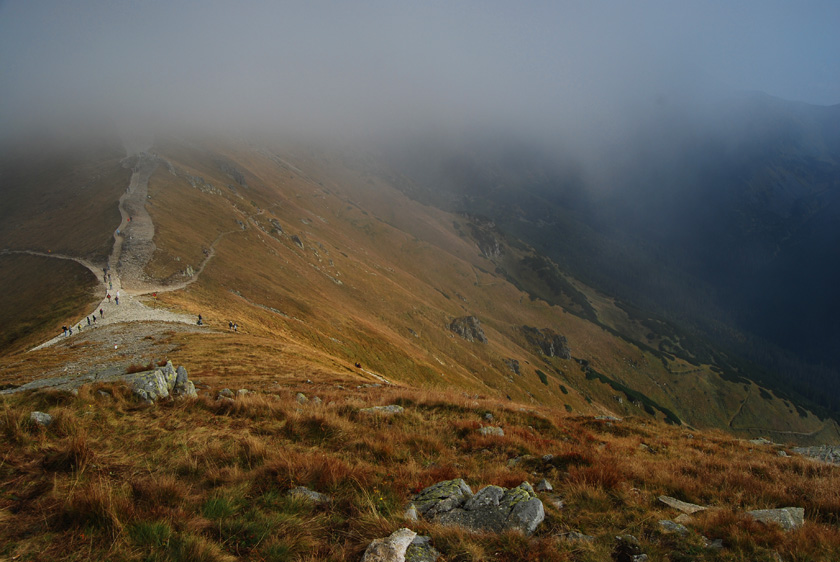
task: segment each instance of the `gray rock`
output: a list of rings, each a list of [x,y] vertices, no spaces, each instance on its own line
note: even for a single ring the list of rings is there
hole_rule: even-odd
[[[521,374],[520,368],[520,364],[518,360],[510,358],[511,359],[505,359],[504,361],[507,366],[514,374],[519,375]]]
[[[783,530],[788,531],[801,527],[804,523],[804,508],[794,507],[786,507],[784,508],[747,511],[747,514],[757,521],[767,524],[775,523],[781,526]]]
[[[49,426],[53,421],[53,417],[49,414],[43,412],[37,411],[32,411],[29,416],[30,422],[36,425],[44,427]]]
[[[479,433],[484,436],[500,436],[500,437],[504,436],[504,430],[500,427],[485,426],[478,429]]]
[[[612,553],[612,559],[617,562],[640,562],[647,559],[647,556],[642,552],[641,547],[637,538],[631,535],[621,535],[616,537],[616,541],[614,549]]]
[[[449,325],[449,329],[464,339],[470,342],[474,342],[487,343],[488,341],[481,327],[480,322],[475,316],[466,316],[453,319]]]
[[[773,443],[773,442],[765,438],[761,437],[748,441],[752,444],[757,445],[768,445]]]
[[[570,541],[590,542],[594,542],[595,537],[581,533],[577,531],[571,531],[566,533],[560,534],[559,537],[565,540]]]
[[[227,388],[224,388],[219,391],[217,395],[217,399],[224,398],[232,399],[234,398],[234,394],[231,390]]]
[[[304,245],[302,241],[299,236],[295,235],[291,235],[291,239],[299,248],[303,249]]]
[[[396,531],[386,538],[376,539],[369,544],[362,558],[362,562],[406,562],[406,550],[418,534],[408,528],[401,528]]]
[[[780,451],[777,451],[777,456],[782,457],[789,457],[789,456],[786,451],[782,450],[778,450]]]
[[[683,525],[670,520],[659,520],[659,526],[664,532],[677,534],[681,536],[685,536],[689,534],[689,530]]]
[[[507,489],[496,486],[487,486],[473,496],[467,485],[460,486],[463,480],[443,482],[447,496],[438,502],[428,500],[442,494],[433,486],[424,491],[413,501],[420,511],[425,517],[441,524],[458,526],[477,531],[501,532],[507,530],[517,530],[530,535],[544,519],[544,507],[527,482],[515,488]]]
[[[198,397],[193,382],[189,380],[187,371],[183,366],[179,366],[176,371],[175,382],[173,388],[173,395],[185,397]]]
[[[421,491],[412,501],[420,515],[430,519],[439,514],[460,506],[473,496],[473,492],[463,479],[456,479],[437,483]]]
[[[483,417],[484,417],[484,419],[488,421],[492,421],[494,418],[493,414],[489,412],[486,412]]]
[[[289,496],[302,499],[312,503],[323,504],[330,503],[332,499],[328,496],[311,490],[303,486],[299,486],[289,491]]]
[[[311,399],[312,404],[318,405],[322,404],[322,399],[316,396]]]
[[[236,395],[237,397],[241,398],[250,394],[252,394],[252,392],[247,389],[242,388],[237,390]]]
[[[408,547],[405,553],[405,562],[436,562],[441,554],[431,544],[431,538],[427,536],[416,536]]]
[[[718,539],[712,540],[702,535],[703,542],[706,549],[715,550],[720,550],[724,548],[722,539]]]
[[[708,508],[682,501],[671,497],[665,496],[661,496],[657,499],[663,503],[682,512],[690,515],[707,509]]]
[[[542,460],[547,463],[552,461],[554,457],[554,455],[552,454],[545,454],[547,455],[543,455]]]
[[[402,413],[405,409],[401,406],[397,405],[388,405],[386,406],[377,406],[361,409],[359,411],[366,414],[374,414],[393,415]]]
[[[549,492],[553,491],[553,487],[548,480],[543,478],[537,483],[535,488],[537,492]]]
[[[563,336],[550,329],[539,329],[525,325],[520,328],[528,342],[539,348],[542,353],[549,357],[559,357],[565,359],[571,359],[571,352],[569,348],[567,339]]]
[[[601,421],[618,422],[622,421],[622,418],[617,417],[608,415],[600,415],[595,417],[594,419]]]
[[[296,395],[295,400],[300,404],[304,404],[308,402],[309,401],[307,397],[302,393],[298,392]]]
[[[411,503],[404,513],[403,517],[410,521],[416,521],[420,518],[416,507]]]
[[[132,387],[133,394],[143,401],[152,402],[162,398],[166,398],[170,396],[169,390],[170,388],[162,371],[159,369],[154,371],[139,373],[133,376]]]

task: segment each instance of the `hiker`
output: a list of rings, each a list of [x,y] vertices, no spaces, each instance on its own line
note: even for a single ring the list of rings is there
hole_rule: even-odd
[[[90,317],[86,317],[88,327],[89,326],[91,325],[91,321]]]
[[[111,298],[111,296],[109,292],[106,296],[107,299],[110,304]]]
[[[62,326],[63,332],[63,334],[66,338],[67,334],[67,331],[68,329],[66,325],[64,325]]]
[[[100,308],[100,318],[104,317],[104,312],[102,308]]]
[[[201,313],[200,315],[199,313],[198,318],[197,325],[203,325],[203,321]]]
[[[72,336],[72,327],[71,325],[68,329],[69,333],[69,336]]]
[[[110,272],[108,275],[108,282],[110,283],[112,280]]]
[[[92,315],[93,321],[94,325],[96,321],[96,317],[95,314]]]
[[[119,305],[119,295],[120,291],[118,290],[116,293],[115,300],[115,304]]]
[[[361,364],[358,362],[356,362],[355,365],[355,367],[360,369],[361,368]]]
[[[233,327],[234,332],[238,332],[238,325],[239,324],[235,323],[234,322]]]
[[[229,321],[229,330],[233,330],[233,322],[231,321]]]
[[[112,290],[113,288],[112,284],[109,280],[109,290]]]

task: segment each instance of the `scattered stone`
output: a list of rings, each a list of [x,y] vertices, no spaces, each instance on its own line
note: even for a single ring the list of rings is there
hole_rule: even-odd
[[[236,395],[240,398],[244,397],[250,394],[252,394],[252,392],[247,389],[242,388],[244,389],[238,389]]]
[[[427,536],[421,536],[417,535],[406,550],[405,557],[405,562],[436,562],[441,554],[431,544],[431,538]]]
[[[784,508],[747,511],[747,514],[757,521],[767,524],[775,523],[781,526],[783,530],[788,531],[801,527],[804,523],[804,508],[794,507],[786,507]]]
[[[362,562],[405,562],[406,558],[406,551],[418,533],[406,528],[401,528],[396,531],[386,538],[374,539],[368,546],[362,558]]]
[[[660,496],[657,500],[677,510],[690,515],[707,509],[707,507],[697,505],[666,496]]]
[[[503,437],[504,435],[504,430],[500,427],[486,426],[478,429],[478,432],[483,436],[496,436]]]
[[[565,508],[565,504],[563,500],[558,496],[554,494],[550,494],[545,497],[545,501],[546,501],[555,507],[556,509],[561,510]]]
[[[471,530],[499,532],[516,529],[530,535],[544,519],[544,507],[527,481],[515,488],[507,489],[496,486],[487,486],[474,495],[468,485],[461,479],[457,479],[438,483],[424,490],[414,498],[413,503],[424,517],[442,524],[460,526]]]
[[[45,427],[50,425],[53,421],[53,417],[49,414],[43,412],[37,411],[32,411],[29,416],[30,422],[38,426]]]
[[[111,393],[103,390],[98,390],[97,393],[97,395],[103,398],[112,398],[112,397]]]
[[[668,533],[675,533],[681,536],[685,536],[689,534],[689,530],[683,525],[670,520],[660,520],[659,525],[662,530]]]
[[[722,550],[724,547],[722,539],[716,539],[712,540],[702,535],[703,542],[706,549],[715,550]]]
[[[543,478],[537,483],[535,488],[537,492],[549,492],[553,491],[553,487],[547,479]]]
[[[683,513],[682,513],[674,519],[675,522],[681,524],[685,525],[688,524],[692,524],[694,520],[690,515]]]
[[[515,359],[510,358],[503,360],[507,366],[514,374],[519,375],[521,374],[519,361]]]
[[[176,370],[175,375],[175,382],[173,388],[173,393],[178,396],[182,396],[195,398],[197,395],[194,382],[189,379],[187,371],[183,366],[179,366]]]
[[[840,464],[840,446],[821,445],[823,446],[801,447],[796,447],[792,449],[794,453],[827,463],[834,464]]]
[[[397,405],[389,405],[385,406],[377,406],[365,408],[358,410],[362,413],[369,414],[374,414],[393,415],[401,413],[404,411],[404,407]]]
[[[234,398],[234,394],[231,390],[227,388],[222,388],[218,393],[216,399],[219,400],[224,398],[233,400],[232,399]]]
[[[594,542],[595,538],[594,536],[584,534],[578,531],[571,531],[569,532],[560,534],[559,537],[565,540],[569,541],[590,542]]]
[[[777,450],[777,456],[782,457],[789,457],[788,453],[787,452],[783,450],[779,450],[778,452]]]
[[[416,521],[419,519],[419,515],[417,509],[414,504],[410,504],[404,513],[404,518],[410,521]]]
[[[547,454],[542,456],[542,461],[547,463],[552,461],[554,457],[554,455],[552,454]]]
[[[453,319],[449,325],[449,329],[471,343],[477,341],[486,344],[488,341],[481,327],[479,320],[473,316],[466,316]]]
[[[765,438],[761,437],[748,441],[752,444],[757,445],[766,445],[773,444],[773,442]]]
[[[486,412],[484,415],[484,419],[488,421],[492,421],[494,418],[493,414],[490,412]]]
[[[292,234],[291,239],[299,248],[303,249],[304,245],[302,241],[298,235],[293,235]]]
[[[594,420],[605,421],[614,422],[618,422],[622,421],[622,418],[617,417],[608,415],[598,415],[600,416],[595,416]]]
[[[323,404],[322,403],[322,399],[316,396],[311,399],[312,404],[319,405]]]
[[[305,404],[309,401],[307,397],[303,393],[299,392],[296,395],[295,399],[297,403],[301,404]]]
[[[325,504],[331,502],[331,498],[324,494],[318,493],[303,486],[299,486],[289,491],[289,496],[302,499],[317,504]]]
[[[637,538],[631,535],[621,535],[616,537],[616,543],[612,555],[612,559],[616,562],[643,562],[648,559],[647,555],[642,552],[641,547]]]

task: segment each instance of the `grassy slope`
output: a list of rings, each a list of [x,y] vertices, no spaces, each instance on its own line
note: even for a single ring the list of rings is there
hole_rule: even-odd
[[[455,387],[521,401],[571,407],[575,412],[603,412],[599,403],[618,415],[642,414],[642,408],[605,383],[588,379],[575,361],[544,358],[522,340],[515,328],[523,324],[552,328],[568,337],[575,358],[587,359],[598,372],[645,395],[696,427],[751,428],[745,435],[776,426],[760,423],[763,417],[802,433],[817,432],[824,424],[813,416],[800,417],[778,399],[751,403],[740,415],[749,415],[750,425],[729,422],[748,393],[742,384],[725,381],[707,366],[676,359],[668,362],[559,307],[534,300],[492,273],[496,266],[479,255],[472,240],[452,224],[461,219],[410,200],[376,176],[348,169],[324,156],[303,152],[278,159],[244,148],[216,147],[209,153],[172,146],[161,152],[174,166],[176,176],[161,167],[150,182],[151,212],[156,225],[157,253],[148,270],[158,276],[176,278],[187,262],[195,268],[217,236],[216,254],[199,281],[183,292],[161,295],[162,303],[202,315],[224,329],[228,320],[237,321],[246,334],[313,348],[343,369],[357,361],[392,380],[443,388]],[[639,325],[612,301],[572,280],[594,307],[602,322],[644,341],[649,328]],[[467,343],[445,329],[450,318],[470,314],[478,315],[491,343],[487,345]],[[248,186],[239,185],[215,163],[219,160],[236,163]],[[219,190],[212,194],[190,186],[184,175],[199,176]],[[515,376],[503,362],[507,357],[520,360],[522,376]],[[274,233],[271,218],[282,226],[284,235]],[[196,369],[211,369],[196,355]],[[536,370],[546,373],[548,385],[541,384]],[[292,242],[291,235],[299,236],[304,249]]]
[[[2,398],[0,433],[7,444],[0,474],[0,557],[18,560],[58,560],[95,559],[132,560],[358,560],[369,541],[405,525],[431,537],[444,562],[475,560],[608,561],[616,534],[630,533],[640,538],[643,550],[655,560],[775,560],[774,551],[789,560],[836,560],[839,555],[840,468],[777,455],[774,447],[753,445],[716,432],[693,432],[638,418],[612,423],[456,394],[398,388],[348,389],[348,380],[286,386],[238,398],[230,405],[207,398],[141,407],[131,400],[125,387],[112,385],[83,387],[78,395],[48,392]],[[546,518],[533,537],[473,533],[403,518],[404,506],[419,489],[441,480],[462,477],[476,490],[490,484],[508,487],[546,477],[566,505],[558,510],[545,494]],[[742,510],[782,506],[804,506],[807,524],[789,534],[748,520]],[[665,533],[656,522],[679,515],[655,500],[662,494],[717,508],[693,517],[686,537]],[[329,506],[314,506],[287,496],[288,490],[300,484],[333,497]],[[403,404],[405,412],[392,418],[359,414],[361,406]],[[26,421],[32,409],[51,412],[57,421],[45,431]],[[485,438],[476,432],[489,412],[506,435]],[[576,530],[596,537],[592,543],[561,541],[556,535]],[[724,540],[723,551],[705,550],[701,535]],[[322,404],[297,404],[297,391],[322,398]]]
[[[89,310],[91,301],[99,298],[96,294],[97,282],[90,271],[75,262],[28,255],[8,255],[0,257],[0,310],[0,326],[4,327],[0,334],[0,354],[22,351],[56,335],[61,332],[61,326]]]

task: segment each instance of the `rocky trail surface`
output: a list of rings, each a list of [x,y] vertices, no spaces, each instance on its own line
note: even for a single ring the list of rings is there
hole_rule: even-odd
[[[156,156],[141,152],[137,157],[129,185],[118,202],[122,220],[114,235],[114,246],[107,265],[103,268],[82,259],[70,256],[26,251],[17,252],[76,261],[86,267],[94,274],[111,298],[106,297],[87,315],[71,322],[72,334],[60,334],[34,348],[33,351],[48,347],[69,338],[74,338],[109,325],[133,322],[163,322],[195,325],[197,319],[192,316],[177,313],[145,304],[141,297],[155,293],[179,290],[196,281],[208,262],[214,255],[214,245],[223,235],[216,239],[196,273],[189,280],[173,285],[160,285],[147,278],[143,270],[155,251],[154,236],[154,225],[145,207],[148,191],[148,181],[160,162]]]

